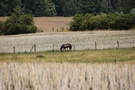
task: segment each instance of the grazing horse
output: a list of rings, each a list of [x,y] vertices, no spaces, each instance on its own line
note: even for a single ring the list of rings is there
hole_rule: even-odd
[[[69,48],[70,51],[72,49],[72,45],[68,43],[66,44],[62,44],[60,48],[61,53],[62,51],[66,51],[66,48]]]

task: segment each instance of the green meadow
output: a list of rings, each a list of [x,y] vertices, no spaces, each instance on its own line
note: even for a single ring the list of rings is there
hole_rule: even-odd
[[[68,51],[64,52],[54,51],[55,52],[51,51],[44,52],[28,53],[17,53],[13,54],[9,53],[1,53],[0,56],[0,62],[10,61],[23,62],[58,62],[62,63],[62,62],[79,63],[107,63],[111,62],[118,63],[122,62],[131,63],[135,63],[135,48],[126,48],[124,49],[113,49],[97,50],[91,50],[75,51]]]

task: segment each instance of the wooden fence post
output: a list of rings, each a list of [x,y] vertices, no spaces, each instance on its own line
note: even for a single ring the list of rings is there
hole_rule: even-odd
[[[75,43],[73,46],[73,51],[75,51]]]
[[[95,42],[95,50],[97,50],[97,42]]]
[[[54,27],[52,27],[52,31],[54,32]]]
[[[133,39],[133,46],[131,47],[135,47],[134,44],[135,44]]]
[[[36,44],[34,44],[34,50],[36,53]]]
[[[13,53],[15,53],[15,47],[13,47]]]
[[[54,45],[53,43],[53,47],[52,51],[54,51]]]
[[[34,47],[34,52],[36,52],[36,44],[34,44],[30,50],[30,53]]]
[[[119,49],[119,41],[117,39],[117,49]]]

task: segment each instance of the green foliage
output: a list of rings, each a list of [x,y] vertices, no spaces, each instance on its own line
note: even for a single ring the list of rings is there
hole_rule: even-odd
[[[71,27],[69,28],[72,29],[73,31],[82,30],[83,29],[82,26],[83,28],[82,24],[82,20],[83,22],[84,18],[82,14],[76,14],[73,19],[74,21],[70,23]]]
[[[4,27],[3,23],[4,24],[1,20],[0,23],[0,35],[4,34],[3,33],[3,25]]]
[[[32,14],[34,16],[56,16],[54,15],[63,16],[72,16],[76,14],[84,14],[89,13],[98,14],[102,12],[104,13],[121,12],[126,13],[130,13],[130,12],[134,7],[135,9],[135,0],[0,0],[0,16],[4,16],[8,15],[9,16],[14,12],[14,8],[18,5],[22,8],[24,9],[22,10],[26,13]]]
[[[0,16],[5,16],[7,12],[6,13],[7,9],[6,11],[7,7],[7,3],[6,5],[7,1],[8,0],[0,0]]]
[[[133,8],[130,12],[130,13],[135,15],[135,8]]]
[[[82,15],[83,14],[78,15],[78,14],[73,17],[73,21],[70,24],[70,30],[74,31],[83,30],[98,30],[98,29],[102,30],[106,29],[107,31],[107,29],[118,30],[127,30],[131,28],[135,28],[135,15],[133,14],[107,14],[109,15],[105,14],[101,13],[103,14],[97,15],[90,14]]]
[[[51,0],[26,0],[23,2],[23,6],[25,13],[29,13],[33,15],[34,16],[55,16],[56,14],[55,6]]]
[[[3,27],[1,28],[0,26],[0,29],[1,29],[3,34],[8,35],[16,34],[20,34],[35,33],[37,31],[37,27],[35,25],[34,27],[34,22],[32,16],[28,14],[23,14],[20,8],[21,7],[17,7],[14,11],[14,13],[12,13],[11,17],[4,22],[2,24],[4,25],[0,25]]]

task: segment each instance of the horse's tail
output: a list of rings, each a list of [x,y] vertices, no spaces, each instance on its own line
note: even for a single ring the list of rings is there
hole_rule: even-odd
[[[63,44],[60,48],[61,53],[62,52]]]

